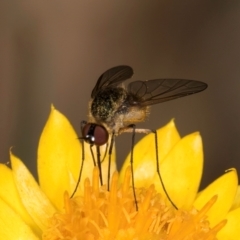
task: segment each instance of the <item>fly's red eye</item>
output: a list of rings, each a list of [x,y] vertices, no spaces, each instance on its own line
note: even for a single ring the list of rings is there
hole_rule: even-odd
[[[91,144],[95,145],[100,146],[108,142],[108,139],[109,135],[107,131],[103,126],[91,123],[87,123],[84,127],[83,126],[82,133],[84,140],[90,144]]]

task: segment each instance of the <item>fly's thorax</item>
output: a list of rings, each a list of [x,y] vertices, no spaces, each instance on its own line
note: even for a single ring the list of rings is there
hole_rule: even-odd
[[[97,122],[101,122],[105,123],[110,122],[113,120],[114,116],[123,103],[126,99],[127,98],[127,94],[125,90],[124,89],[119,87],[120,88],[107,88],[99,92],[92,101],[90,110],[93,117]]]
[[[141,99],[134,95],[127,93],[125,89],[121,88],[107,88],[97,94],[97,96],[90,102],[89,121],[97,124],[102,125],[106,128],[109,133],[115,132],[116,136],[120,129],[126,127],[131,124],[145,121],[148,116],[149,110],[149,106],[141,106]]]

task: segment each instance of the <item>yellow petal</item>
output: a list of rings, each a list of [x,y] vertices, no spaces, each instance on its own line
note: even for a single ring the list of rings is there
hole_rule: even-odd
[[[60,209],[63,207],[63,202],[61,197],[66,190],[71,194],[74,191],[80,171],[80,166],[82,162],[82,148],[78,136],[65,116],[58,111],[52,106],[50,115],[42,133],[39,144],[38,153],[38,169],[39,179],[41,187],[54,204]],[[84,167],[81,177],[82,180],[91,176],[93,167],[93,162],[90,150],[90,145],[85,143]],[[106,183],[107,175],[108,157],[102,162],[104,184]],[[112,172],[116,169],[115,158],[115,147],[111,157],[111,166]],[[105,154],[107,145],[101,147],[101,153],[102,159]],[[84,181],[81,181],[79,186],[80,192],[84,190]],[[96,149],[94,145],[93,150],[95,157],[96,155]]]
[[[135,145],[134,150],[134,176],[136,181],[136,186],[141,187],[149,187],[156,172],[156,157],[155,142],[155,138],[154,134],[149,134],[140,141]],[[157,130],[158,141],[158,145],[159,159],[160,163],[163,161],[165,157],[173,147],[180,139],[180,137],[173,120],[171,120],[168,124],[161,128]],[[126,159],[121,170],[120,175],[120,181],[122,182],[126,168],[130,165],[130,153]]]
[[[198,132],[187,135],[181,139],[174,147],[171,152],[167,155],[165,159],[160,166],[160,170],[163,181],[167,192],[171,199],[178,208],[182,208],[187,209],[192,206],[192,204],[196,196],[199,186],[202,174],[203,164],[203,156],[202,141],[201,137]],[[156,189],[164,194],[164,193],[157,174],[156,173],[153,181],[156,187]]]
[[[8,204],[15,212],[21,216],[21,217],[26,223],[28,225],[38,234],[40,234],[40,230],[28,213],[22,203],[17,190],[13,177],[12,170],[7,167],[6,165],[2,164],[0,164],[0,198]]]
[[[34,221],[42,231],[46,228],[48,218],[51,217],[56,210],[55,209],[49,200],[39,187],[37,183],[31,174],[22,162],[15,156],[11,152],[10,156],[12,169],[13,169],[13,173],[14,181],[23,204],[30,215]]]
[[[225,218],[227,220],[227,224],[225,225],[223,229],[221,229],[217,236],[217,239],[222,240],[228,240],[235,239],[239,239],[240,235],[240,208],[238,208],[234,210],[229,212]]]
[[[238,185],[237,191],[233,204],[231,208],[231,210],[233,210],[240,207],[240,185]]]
[[[6,203],[0,198],[0,233],[1,239],[10,240],[22,239],[33,240],[38,240],[41,238],[39,238],[35,235],[31,229],[28,224],[26,224],[20,216]]]
[[[231,207],[235,197],[238,185],[238,178],[237,173],[235,169],[230,169],[230,170],[213,182],[199,194],[197,198],[194,203],[194,205],[197,209],[201,209],[206,203],[210,199],[215,195],[219,196],[216,202],[210,210],[209,209],[208,215],[211,226],[213,226],[219,222],[220,220],[224,219],[226,215],[229,211]]]
[[[76,179],[79,172],[81,155],[79,139],[69,122],[63,115],[52,106],[49,118],[48,119],[40,138],[38,150],[38,172],[40,185],[42,189],[52,202],[60,209],[62,208],[63,204],[62,197],[65,191],[71,192],[70,183],[70,173],[72,173]]]

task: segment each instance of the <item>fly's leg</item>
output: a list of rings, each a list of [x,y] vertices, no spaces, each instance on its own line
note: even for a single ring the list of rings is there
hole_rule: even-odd
[[[133,162],[134,149],[135,141],[135,133],[138,132],[143,132],[140,130],[144,130],[144,133],[146,133],[146,130],[144,129],[136,129],[136,128],[135,124],[131,124],[125,128],[120,129],[120,133],[126,132],[131,133],[132,133],[131,149],[130,156],[130,162],[131,172],[132,182],[133,194],[135,203],[136,211],[138,211],[138,206],[136,194],[135,188],[134,175]]]
[[[109,145],[110,144],[106,143],[106,146],[104,155],[101,161],[101,163],[103,163],[107,155],[108,147],[109,149]]]
[[[90,145],[90,150],[92,157],[94,167],[98,166],[97,165],[93,151],[93,149],[92,149],[94,145]]]
[[[131,170],[132,182],[133,192],[136,209],[137,212],[138,210],[138,205],[136,195],[135,186],[134,177],[133,162],[134,147],[135,143],[134,145],[135,141],[135,136],[136,126],[133,124],[128,127],[132,128],[132,138],[131,149],[130,162]]]
[[[159,160],[158,149],[158,142],[157,131],[155,130],[151,132],[153,132],[154,133],[155,137],[155,142],[156,158],[156,167],[159,178],[160,181],[164,191],[168,199],[172,205],[176,210],[178,210],[177,206],[175,204],[171,199],[167,191],[162,178],[160,172]]]
[[[108,165],[108,177],[107,175],[108,181],[107,185],[108,189],[109,192],[110,188],[110,179],[111,163],[111,159],[112,151],[115,140],[115,134],[113,131],[111,138],[110,146],[109,147],[109,151],[108,156],[109,154]]]
[[[153,133],[155,137],[155,141],[156,159],[156,168],[158,176],[164,192],[165,192],[167,198],[175,209],[178,209],[176,205],[171,199],[167,191],[162,178],[161,176],[159,162],[158,146],[158,142],[157,131],[155,130],[147,129],[143,129],[135,128],[135,125],[129,125],[128,127],[120,129],[120,133],[129,132],[127,133],[132,133],[132,142],[130,159],[130,163],[132,175],[132,182],[134,198],[135,200],[136,210],[138,210],[138,206],[136,198],[135,187],[134,180],[133,161],[133,153],[134,147],[135,133],[143,133],[147,134],[149,133]]]
[[[85,157],[85,153],[84,142],[83,138],[78,138],[81,140],[82,150],[82,158],[80,170],[78,178],[77,183],[73,192],[70,198],[72,198],[76,192],[81,180],[81,177],[83,169]],[[81,121],[81,133],[82,131],[82,130],[86,123],[86,121]]]
[[[101,185],[103,185],[102,172],[101,164],[101,160],[100,157],[101,159],[100,148],[99,146],[96,146],[97,154],[97,165],[99,169],[99,176]]]
[[[71,198],[73,197],[76,192],[81,180],[82,173],[84,164],[85,156],[84,138],[82,137],[80,137],[82,148],[82,158],[80,170],[77,182],[74,190],[71,196]],[[101,148],[97,147],[98,166],[99,167],[100,175],[100,181],[101,185],[103,185],[102,176],[101,166],[100,155],[100,149]],[[95,158],[92,147],[95,145],[90,145],[90,150],[92,157],[93,161],[93,165],[96,166],[97,166]],[[83,127],[88,123],[85,121],[81,121],[81,133],[83,129]]]

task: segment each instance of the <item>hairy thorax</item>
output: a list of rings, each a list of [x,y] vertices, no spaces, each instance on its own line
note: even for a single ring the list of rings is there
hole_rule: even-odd
[[[107,88],[99,92],[95,97],[90,103],[90,110],[89,121],[94,123],[101,124],[105,126],[110,133],[114,131],[117,135],[121,128],[127,127],[130,124],[138,122],[144,121],[146,117],[148,112],[148,108],[144,106],[144,107],[140,105],[140,101],[136,97],[131,95],[127,93],[125,89],[120,87],[116,88]]]

